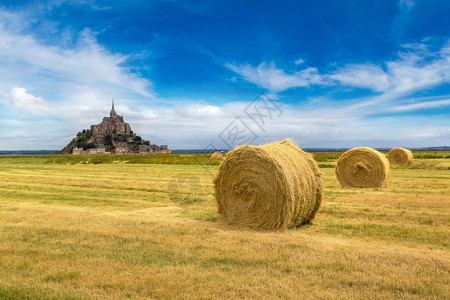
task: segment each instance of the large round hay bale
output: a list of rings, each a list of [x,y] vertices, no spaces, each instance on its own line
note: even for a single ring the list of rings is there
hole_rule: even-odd
[[[217,151],[216,151],[212,153],[210,157],[212,159],[221,159],[223,158],[223,154],[221,152]]]
[[[310,154],[304,152],[288,140],[259,146],[241,146],[228,153],[221,165],[214,181],[216,198],[219,212],[225,221],[231,224],[258,229],[276,230],[292,228],[302,224],[309,223],[314,217],[320,205],[322,197],[322,180],[318,167]]]
[[[394,148],[389,151],[388,158],[391,165],[403,165],[412,163],[413,159],[413,155],[411,151],[407,149],[401,148]]]
[[[343,154],[342,154],[338,160],[335,168],[336,176],[342,187],[374,188],[385,186],[390,174],[390,165],[385,155],[376,150],[365,147],[358,147],[347,151]]]

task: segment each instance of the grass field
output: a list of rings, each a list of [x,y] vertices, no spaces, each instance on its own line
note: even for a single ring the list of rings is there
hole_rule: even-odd
[[[284,232],[260,232],[231,227],[222,223],[216,209],[211,178],[217,170],[219,161],[210,161],[207,154],[190,154],[139,156],[0,156],[0,299],[164,298],[169,299],[192,298],[242,298],[267,299],[280,298],[301,299],[316,298],[363,299],[367,298],[450,299],[450,152],[414,152],[416,159],[412,165],[393,168],[387,187],[382,189],[345,189],[340,187],[335,177],[333,167],[340,153],[314,153],[323,174],[325,198],[313,224]]]

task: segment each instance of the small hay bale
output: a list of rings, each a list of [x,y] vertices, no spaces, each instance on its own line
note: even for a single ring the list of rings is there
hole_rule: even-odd
[[[401,148],[394,148],[389,151],[388,158],[391,165],[403,165],[412,163],[413,159],[413,155],[411,151],[407,149]]]
[[[221,165],[214,181],[215,189],[215,195],[218,206],[218,211],[229,224],[257,229],[276,230],[281,230],[295,227],[299,225],[309,223],[314,217],[320,205],[322,197],[322,182],[321,175],[317,166],[311,155],[303,151],[288,140],[259,146],[241,146],[228,153]]]
[[[216,151],[212,153],[210,157],[210,159],[221,159],[223,158],[223,154],[221,153],[222,152]]]
[[[335,168],[336,176],[342,187],[374,188],[385,186],[390,174],[390,165],[388,160],[385,155],[376,150],[365,147],[357,147],[343,153],[338,160]]]

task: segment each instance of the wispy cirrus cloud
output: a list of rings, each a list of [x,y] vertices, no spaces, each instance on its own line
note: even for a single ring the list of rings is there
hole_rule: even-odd
[[[329,82],[337,82],[343,85],[352,87],[369,89],[378,92],[382,92],[388,89],[390,84],[389,79],[389,75],[379,66],[369,63],[365,64],[350,64],[330,74],[324,75]]]
[[[403,35],[406,29],[411,21],[410,18],[411,12],[415,9],[417,0],[398,0],[397,5],[398,13],[395,20],[394,20],[391,32],[391,34],[397,37],[399,37]]]
[[[282,92],[286,90],[313,85],[329,86],[338,84],[342,86],[367,89],[375,92],[391,94],[397,96],[409,94],[416,91],[433,87],[443,83],[450,83],[450,40],[442,48],[434,52],[429,51],[426,44],[404,44],[403,52],[399,52],[398,59],[387,61],[383,64],[378,65],[370,62],[348,64],[326,73],[320,73],[316,67],[308,67],[301,71],[290,72],[276,67],[274,62],[263,62],[256,67],[247,64],[239,65],[228,63],[225,66],[246,80],[272,92]]]
[[[448,106],[450,106],[450,99],[448,98],[446,99],[434,100],[417,103],[403,104],[404,105],[394,106],[390,108],[389,107],[389,111],[394,112],[402,112],[418,110],[429,109],[433,109]]]
[[[263,62],[256,67],[247,64],[243,65],[237,65],[229,63],[224,64],[227,68],[240,75],[246,80],[272,92],[280,92],[289,89],[301,87],[307,87],[314,84],[324,84],[323,76],[321,76],[316,68],[312,67],[306,68],[300,71],[289,73],[281,69],[277,68],[274,62],[266,63],[268,62]]]
[[[408,12],[412,10],[415,6],[416,5],[416,1],[414,0],[399,0],[398,5],[400,11],[403,12]]]
[[[364,88],[383,93],[388,93],[393,96],[398,96],[407,95],[417,91],[431,88],[441,84],[450,82],[450,42],[447,42],[439,51],[433,52],[428,51],[425,44],[404,45],[405,52],[400,52],[398,60],[388,61],[383,65],[374,65],[369,63],[348,65],[335,71],[328,76],[331,80],[337,81],[341,84],[352,87]]]
[[[294,64],[299,65],[303,64],[305,61],[301,58],[298,59],[294,61]]]

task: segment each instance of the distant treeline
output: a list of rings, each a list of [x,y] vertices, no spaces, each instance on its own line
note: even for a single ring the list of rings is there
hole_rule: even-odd
[[[0,155],[45,155],[54,154],[55,152],[55,150],[0,150]]]

